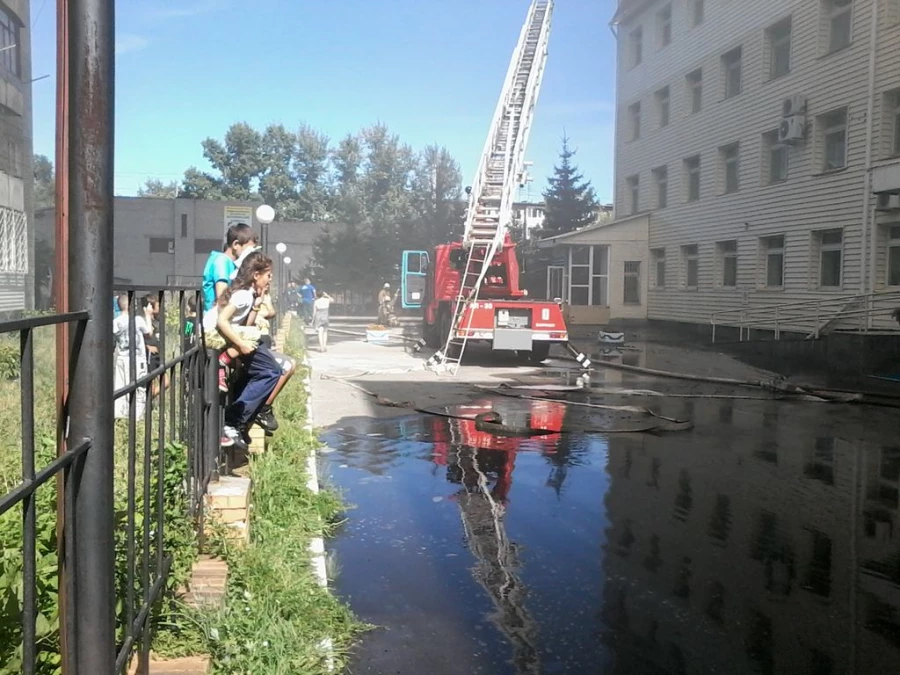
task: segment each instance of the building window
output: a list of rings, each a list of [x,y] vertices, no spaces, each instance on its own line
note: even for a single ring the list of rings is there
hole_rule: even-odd
[[[641,102],[637,102],[628,107],[630,126],[631,126],[630,131],[631,140],[634,141],[639,139],[641,134]]]
[[[626,179],[629,194],[630,212],[631,214],[635,214],[639,212],[639,176],[635,175],[636,176],[631,176]]]
[[[842,230],[838,229],[813,232],[813,243],[818,252],[819,266],[819,274],[818,287],[823,288],[840,288],[842,280],[842,255],[843,245]]]
[[[717,250],[719,263],[720,279],[720,286],[727,288],[732,288],[737,286],[737,240],[717,242]]]
[[[686,201],[693,202],[700,200],[700,172],[701,168],[700,155],[684,159],[684,166],[686,190]]]
[[[883,127],[884,131],[884,137],[888,139],[887,148],[888,155],[893,156],[900,155],[900,88],[886,93],[884,97],[884,107],[885,113]]]
[[[195,239],[194,246],[195,254],[207,254],[213,250],[220,251],[222,250],[223,243],[223,239]]]
[[[636,67],[642,63],[642,50],[643,34],[642,27],[638,27],[630,33],[630,43],[631,61],[632,67]]]
[[[667,86],[655,92],[655,98],[658,112],[659,126],[661,128],[668,126],[670,119],[670,88]]]
[[[730,194],[739,191],[739,143],[734,143],[719,149],[721,164],[722,162],[723,180],[722,190],[724,194]]]
[[[764,286],[768,288],[782,288],[784,277],[784,235],[768,237],[761,238],[761,247],[763,254],[763,261],[765,273]]]
[[[666,208],[667,204],[668,190],[668,171],[666,165],[653,170],[653,176],[657,192],[657,208],[660,209]]]
[[[697,288],[698,284],[699,260],[698,249],[698,245],[689,245],[681,247],[684,273],[683,282],[685,287],[691,289]]]
[[[663,48],[669,45],[672,40],[672,9],[671,4],[668,4],[657,12],[658,29],[659,47]]]
[[[569,257],[570,301],[571,305],[586,306],[590,305],[601,306],[608,306],[608,246],[574,246],[569,249]]]
[[[828,38],[828,53],[835,52],[848,46],[851,42],[852,26],[852,0],[821,0],[822,13]]]
[[[664,248],[660,248],[651,250],[651,258],[653,263],[654,275],[654,288],[664,288],[666,284],[666,253]]]
[[[823,150],[823,163],[822,170],[825,172],[840,169],[846,167],[847,150],[846,146],[847,138],[847,109],[842,109],[818,117],[818,125],[821,131],[821,139]]]
[[[185,239],[188,235],[188,218],[187,214],[180,214],[181,233],[181,237]]]
[[[0,241],[4,242],[0,248],[0,272],[25,273],[29,272],[27,222],[26,213],[4,206],[0,206]]]
[[[163,238],[151,237],[149,240],[149,252],[151,253],[174,254],[174,250],[175,246],[174,239],[168,238]]]
[[[778,137],[778,131],[774,130],[763,135],[762,139],[764,170],[764,182],[769,185],[786,181],[788,177],[789,153],[789,146],[779,142]]]
[[[691,17],[693,26],[698,26],[703,22],[704,18],[705,4],[704,0],[692,0],[691,5]]]
[[[641,305],[640,280],[640,275],[641,261],[624,261],[624,291],[623,302],[627,305]]]
[[[608,273],[609,251],[608,246],[602,245],[591,246],[592,250],[592,265],[591,304],[595,306],[608,306]]]
[[[887,286],[900,286],[900,225],[890,225],[888,231],[887,281]]]
[[[767,45],[769,52],[769,78],[774,79],[789,73],[791,68],[791,47],[792,19],[789,17],[768,28],[766,32]]]
[[[703,88],[702,69],[698,69],[686,75],[686,85],[688,100],[688,107],[692,114],[700,112],[702,108],[702,94]]]
[[[590,305],[590,296],[591,276],[590,272],[591,262],[591,246],[574,246],[569,249],[570,275],[570,301],[572,305],[585,306]]]
[[[19,31],[19,25],[16,19],[0,6],[0,61],[7,72],[11,73],[17,77],[21,77],[21,65]]]
[[[728,52],[721,57],[722,68],[724,79],[724,95],[726,99],[734,97],[740,94],[742,89],[742,48],[738,47]]]

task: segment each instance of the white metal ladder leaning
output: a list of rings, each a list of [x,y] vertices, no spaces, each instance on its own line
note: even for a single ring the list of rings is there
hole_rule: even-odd
[[[494,257],[504,244],[512,217],[512,208],[517,186],[524,183],[524,157],[547,57],[553,0],[533,0],[512,57],[469,197],[463,240],[466,251],[466,259],[445,344],[429,361],[453,375],[457,374],[471,330],[471,312],[465,311],[478,301],[479,290]]]

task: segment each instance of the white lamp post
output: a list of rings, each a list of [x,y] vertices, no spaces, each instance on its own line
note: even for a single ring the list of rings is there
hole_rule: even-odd
[[[275,248],[281,259],[279,267],[279,297],[282,301],[284,297],[284,286],[283,282],[284,278],[284,254],[288,247],[282,242],[277,243]]]
[[[288,255],[283,258],[283,263],[285,267],[287,275],[287,283],[290,283],[291,279],[290,271],[290,267],[292,260]]]
[[[256,217],[261,226],[261,231],[262,243],[264,252],[268,255],[269,251],[268,245],[269,235],[269,226],[274,220],[275,216],[275,212],[274,208],[266,204],[263,204],[256,209]]]

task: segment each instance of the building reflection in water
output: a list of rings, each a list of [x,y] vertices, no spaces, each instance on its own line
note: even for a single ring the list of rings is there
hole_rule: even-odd
[[[812,429],[806,435],[784,404],[764,403],[737,417],[731,405],[696,406],[696,428],[716,436],[698,439],[698,433],[676,436],[611,437],[608,468],[611,484],[605,499],[610,525],[606,532],[604,638],[615,657],[615,673],[808,673],[819,674],[900,672],[900,541],[894,537],[900,497],[900,448],[845,442]]]

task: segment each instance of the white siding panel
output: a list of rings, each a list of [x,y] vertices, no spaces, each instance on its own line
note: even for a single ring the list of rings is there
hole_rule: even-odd
[[[685,0],[673,2],[673,43],[660,51],[652,41],[655,11],[663,2],[654,3],[619,30],[626,37],[638,21],[644,25],[644,60],[637,68],[627,69],[627,39],[620,39],[616,157],[616,200],[619,217],[628,212],[630,201],[625,180],[629,176],[640,176],[640,211],[650,211],[656,203],[651,169],[666,164],[669,178],[668,208],[651,213],[649,248],[667,248],[668,288],[649,290],[649,318],[705,323],[714,311],[739,307],[746,296],[748,303],[786,302],[860,291],[863,286],[863,233],[869,49],[869,31],[874,0],[854,0],[852,45],[827,56],[819,0],[754,0],[750,2],[707,2],[705,22],[691,29]],[[796,93],[808,97],[808,140],[791,148],[788,181],[768,186],[763,179],[767,159],[763,154],[762,134],[774,130],[781,120],[781,100]],[[882,20],[877,55],[873,159],[884,158],[886,127],[881,124],[883,92],[900,87],[900,25]],[[844,228],[842,289],[817,289],[818,258],[812,246],[812,230]],[[816,117],[841,107],[847,107],[847,168],[822,176],[823,156]],[[757,253],[760,236],[785,234],[785,290],[758,289]],[[770,82],[765,29],[788,15],[792,17],[791,73]],[[716,289],[716,241],[738,239],[738,288]],[[740,191],[727,195],[720,195],[722,184],[718,147],[740,142]],[[739,45],[742,49],[742,93],[726,101],[720,56]],[[681,289],[681,246],[692,244],[699,245],[699,289]],[[683,159],[701,155],[701,201],[685,204]],[[699,67],[703,69],[703,106],[701,112],[691,115],[685,89],[685,75]],[[671,125],[657,129],[653,92],[668,84],[671,91]],[[641,139],[630,141],[626,108],[640,99],[643,108]],[[886,11],[888,0],[879,0]]]

